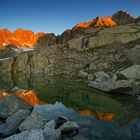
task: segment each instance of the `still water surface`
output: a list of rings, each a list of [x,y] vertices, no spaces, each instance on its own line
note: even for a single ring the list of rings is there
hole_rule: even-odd
[[[24,89],[24,93],[30,93],[36,94],[40,104],[46,103],[49,104],[54,104],[56,101],[61,102],[66,106],[72,108],[82,115],[90,116],[96,118],[100,120],[110,120],[118,123],[122,125],[126,124],[136,118],[140,117],[140,101],[133,97],[127,95],[117,94],[109,94],[101,92],[87,86],[87,83],[85,82],[81,79],[70,78],[58,77],[50,77],[43,75],[34,75],[30,76],[23,74],[18,74],[14,75],[8,74],[3,74],[5,75],[0,75],[0,89],[1,91],[5,91],[13,94],[13,88],[14,90],[16,86],[20,89]],[[33,98],[29,96],[30,94],[28,96],[28,100],[32,99]]]

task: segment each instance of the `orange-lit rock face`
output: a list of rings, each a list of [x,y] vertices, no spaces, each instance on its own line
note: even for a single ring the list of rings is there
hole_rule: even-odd
[[[27,47],[31,47],[35,44],[39,37],[41,37],[45,35],[45,33],[41,33],[43,32],[36,34],[30,30],[24,30],[20,28],[19,28],[17,29],[13,32],[8,31],[10,30],[5,29],[1,29],[0,32],[0,48],[4,48],[5,46],[10,44],[16,46]]]
[[[79,28],[79,27],[83,28],[94,27],[109,27],[116,26],[117,25],[115,21],[113,21],[111,16],[106,16],[108,17],[97,17],[97,18],[86,22],[82,22],[76,25],[74,28]]]
[[[25,47],[30,47],[34,45],[37,40],[37,38],[36,34],[33,34],[35,33],[29,30],[24,30],[19,28],[13,32],[13,36],[12,40],[16,42],[17,42],[17,46],[18,44]]]
[[[38,38],[42,37],[46,35],[46,33],[42,32],[40,32],[36,34],[37,38]]]
[[[88,109],[83,110],[77,111],[79,114],[87,116],[94,117],[100,120],[105,120],[112,121],[114,118],[115,114],[114,113],[110,113],[101,111],[96,111],[96,113],[94,113]]]

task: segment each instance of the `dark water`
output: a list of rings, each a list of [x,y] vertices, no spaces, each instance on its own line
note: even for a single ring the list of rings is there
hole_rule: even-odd
[[[8,74],[1,74],[0,77],[0,89],[4,89],[8,92],[9,92],[15,87],[17,87],[21,89],[29,89],[35,91],[37,95],[40,100],[50,104],[54,104],[56,101],[61,102],[68,107],[72,107],[74,109],[78,112],[82,114],[94,117],[101,120],[111,120],[118,123],[122,125],[130,122],[136,118],[140,117],[140,101],[133,97],[127,95],[117,94],[109,94],[100,92],[92,88],[88,87],[86,82],[85,82],[81,79],[57,77],[50,77],[43,75],[32,75],[32,76],[24,74],[18,74],[14,75]]]

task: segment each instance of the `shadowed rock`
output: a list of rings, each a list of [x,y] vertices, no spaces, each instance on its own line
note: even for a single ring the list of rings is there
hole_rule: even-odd
[[[0,117],[2,118],[6,118],[12,115],[12,114],[20,109],[24,109],[31,110],[32,108],[32,106],[20,98],[16,96],[8,96],[4,97],[4,98],[0,100]]]

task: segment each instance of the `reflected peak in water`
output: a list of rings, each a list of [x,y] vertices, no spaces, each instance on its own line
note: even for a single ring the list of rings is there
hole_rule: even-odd
[[[31,90],[21,90],[15,93],[10,94],[6,92],[4,91],[6,90],[0,90],[0,99],[5,97],[6,96],[11,95],[15,95],[19,97],[27,102],[33,106],[36,104],[40,105],[44,105],[46,103],[43,101],[39,100],[35,92]]]
[[[84,115],[91,117],[97,118],[99,120],[104,120],[113,121],[113,120],[115,116],[115,114],[113,113],[105,112],[101,111],[97,111],[93,113],[93,112],[90,111],[92,110],[86,109],[85,110],[81,110],[77,111],[79,114]]]

